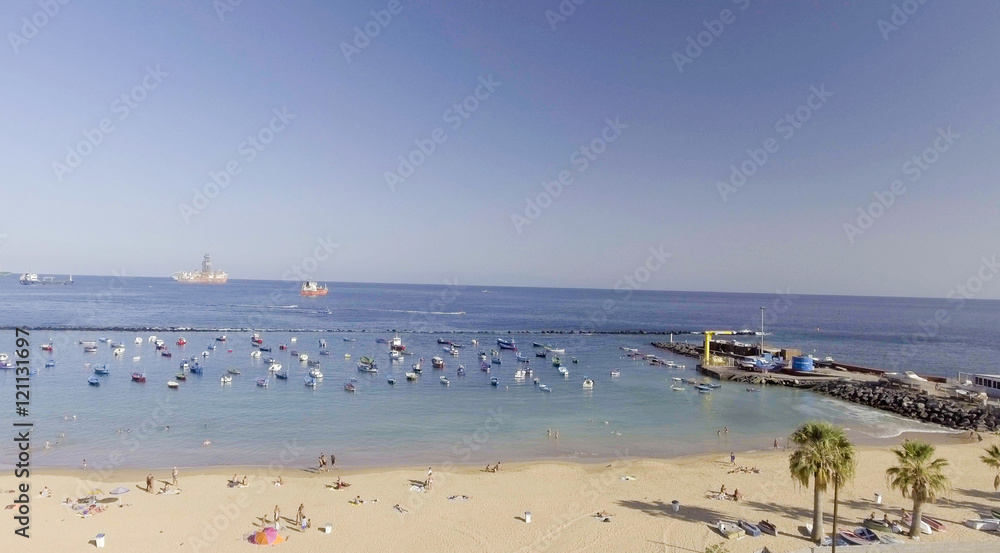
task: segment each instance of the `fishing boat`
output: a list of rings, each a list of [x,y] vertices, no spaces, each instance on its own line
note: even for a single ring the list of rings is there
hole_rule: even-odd
[[[172,357],[172,353],[169,351],[165,350],[161,350],[160,352],[160,356],[169,358]]]
[[[324,349],[319,351],[319,355],[329,356],[330,354],[330,352],[328,350]]]
[[[1000,527],[1000,518],[981,518],[979,519],[970,519],[965,522],[966,526],[976,530],[985,531],[997,531]]]
[[[282,369],[282,365],[278,363],[270,363],[268,367],[268,371],[274,373],[274,372],[278,372]]]
[[[344,386],[344,390],[350,392],[356,392],[357,389],[354,383],[350,382],[346,382]]]
[[[144,373],[138,372],[132,372],[130,376],[131,376],[132,381],[139,382],[146,382],[146,377]]]
[[[497,342],[498,346],[502,349],[508,349],[515,350],[517,349],[514,340],[505,340],[498,337]]]
[[[934,518],[924,515],[921,518],[922,521],[930,526],[933,531],[940,532],[944,532],[948,530],[945,524]],[[1000,513],[1000,510],[996,511]]]
[[[557,356],[553,358],[552,362],[553,366],[558,367],[562,365],[562,360]]]
[[[558,366],[560,367],[557,367],[557,371],[562,375],[566,377],[570,376],[569,375],[569,371],[566,367],[562,366]]]
[[[168,388],[173,389],[178,389],[179,387],[179,383],[175,381],[168,381],[167,384]]]
[[[299,353],[297,350],[291,350],[289,354],[293,357],[298,357]]]
[[[277,379],[283,380],[287,380],[288,378],[288,373],[286,372],[279,372],[274,374]]]
[[[324,376],[322,372],[317,368],[309,371],[309,373],[308,373],[310,377],[316,380],[321,380]]]
[[[141,357],[139,356],[134,356],[132,359],[133,362],[137,362],[140,361]]]
[[[367,356],[362,356],[360,360],[360,363],[368,365],[374,364],[374,360],[371,358]]]
[[[298,360],[301,362],[307,362],[309,358],[307,354],[306,353],[302,353],[298,356]]]
[[[497,377],[491,377],[490,381],[491,385],[496,387],[497,386],[499,385],[499,378]]]
[[[240,375],[241,373],[240,369],[234,368],[229,368],[227,371],[228,374],[233,375]]]
[[[300,295],[306,297],[324,296],[328,294],[328,287],[313,281],[306,281],[302,283],[300,290]]]
[[[314,388],[317,386],[318,382],[316,379],[308,377],[304,377],[304,382],[305,386],[309,387]]]
[[[228,374],[225,374],[220,377],[220,383],[223,384],[230,384],[232,381],[232,376]]]
[[[345,337],[341,339],[345,342],[356,342],[356,339],[354,338],[349,338]]]
[[[479,360],[484,361],[486,361],[488,357],[486,352],[484,351],[480,351],[478,355]]]
[[[187,375],[184,373],[178,373],[175,375],[175,379],[180,381],[184,381],[187,379]]]
[[[441,377],[440,375],[440,383],[446,386],[450,385],[450,381],[449,380],[446,376],[442,375]]]
[[[466,370],[464,366],[460,364],[457,370],[457,374],[461,376],[464,375],[466,375]]]
[[[538,388],[544,392],[551,392],[551,388],[547,385],[543,384],[538,384]]]
[[[96,341],[88,340],[80,340],[79,339],[78,344],[84,346],[96,346],[97,342]],[[151,342],[154,340],[150,340]]]
[[[98,378],[94,377],[90,377],[88,380],[88,384],[92,386],[100,386],[100,381]]]
[[[863,521],[864,527],[874,530],[878,530],[882,531],[891,532],[891,525],[885,521],[880,519],[874,519],[868,518]]]
[[[447,350],[450,355],[454,356],[458,356],[460,352],[458,352],[460,351],[453,346],[451,348]]]
[[[519,362],[530,362],[530,358],[520,353],[516,353],[516,360]]]
[[[554,354],[565,354],[565,350],[564,348],[560,348],[546,347],[545,350]]]
[[[187,340],[183,337],[181,337],[176,341],[176,345],[181,346],[183,346],[187,344]]]
[[[710,386],[703,384],[699,384],[694,387],[700,392],[711,392],[712,388]]]
[[[269,383],[269,380],[265,378],[266,379],[256,379],[255,382],[258,387],[267,387]]]
[[[317,367],[320,366],[320,362],[317,360],[313,360],[311,359],[307,361],[307,366],[313,367]]]
[[[53,350],[53,345],[50,343],[45,343],[40,346],[40,349],[44,351],[52,352]],[[1,360],[6,360],[6,354],[3,354],[4,359],[0,359]]]
[[[864,527],[858,528],[853,533],[868,543],[878,543],[880,540],[880,536],[870,529]]]
[[[670,388],[673,391],[684,391],[687,389],[686,388],[679,386],[671,385]]]
[[[766,520],[763,520],[758,523],[758,526],[763,533],[774,536],[777,536],[777,531],[776,526],[772,523]]]
[[[402,359],[402,355],[400,351],[396,350],[390,350],[389,354],[390,360],[391,361],[398,361]]]
[[[526,370],[524,369],[517,369],[514,374],[514,378],[517,380],[522,380],[526,378],[527,374]]]
[[[418,377],[417,373],[411,372],[407,372],[406,371],[405,376],[408,381],[415,381]]]
[[[143,341],[141,337],[136,337],[134,340],[134,344],[140,345],[144,342]]]
[[[259,351],[264,352],[271,352],[272,350],[272,348],[271,347],[259,346]]]
[[[761,535],[761,529],[756,525],[742,519],[738,519],[737,525],[749,536],[753,537],[757,537]]]
[[[49,360],[45,362],[44,366],[47,368],[55,367],[56,365],[56,361],[54,360]]]
[[[585,389],[593,389],[594,385],[594,381],[593,380],[589,378],[585,378],[583,382],[582,387]]]
[[[532,345],[534,347],[540,348],[544,348],[548,346],[549,345],[537,342],[533,342]]]
[[[445,364],[444,360],[440,357],[436,356],[432,358],[432,367],[435,369],[444,369],[445,365]]]
[[[855,533],[851,531],[841,531],[838,535],[846,541],[848,545],[866,545],[868,541]]]
[[[544,350],[539,350],[541,351],[536,351],[535,354],[536,357],[544,358],[546,357],[548,352]]]
[[[94,372],[94,373],[98,375],[109,375],[110,373],[110,369],[106,366],[108,365],[100,365],[93,368]]]
[[[194,374],[202,374],[203,372],[203,367],[199,365],[201,364],[196,363],[190,367],[190,372]]]
[[[919,523],[919,529],[921,533],[927,534],[931,534],[932,532],[930,525],[925,522],[921,521]],[[913,521],[911,513],[908,513],[902,517],[902,524],[908,527],[912,526]]]
[[[215,340],[219,342],[224,342],[227,340],[227,336],[225,335],[222,335],[215,337]]]
[[[480,363],[480,370],[483,372],[490,372],[491,368],[490,364],[484,361]]]
[[[390,346],[390,351],[401,351],[405,350],[405,344],[404,346],[401,339],[397,334],[391,339]]]
[[[84,352],[89,353],[96,353],[97,351],[97,347],[95,346],[85,346],[83,349]]]
[[[113,355],[116,356],[123,356],[125,353],[125,348],[123,347],[117,347],[112,350]]]
[[[260,358],[262,355],[260,351],[258,350],[254,350],[250,352],[250,356],[253,358]]]
[[[618,377],[621,375],[621,371],[618,369],[614,369],[610,371],[610,376],[613,378]]]
[[[438,344],[450,344],[452,343],[448,340],[441,338],[437,339],[437,341]]]
[[[574,357],[571,359],[572,363],[576,364],[579,363],[578,359]]]
[[[362,363],[357,363],[357,370],[361,372],[370,373],[378,373],[377,366],[374,364],[367,365]]]
[[[394,377],[390,375],[390,376],[387,377],[387,382],[389,385],[393,385],[397,382],[396,381]]]
[[[491,359],[491,363],[494,364],[502,364],[502,360],[500,355],[493,355]]]

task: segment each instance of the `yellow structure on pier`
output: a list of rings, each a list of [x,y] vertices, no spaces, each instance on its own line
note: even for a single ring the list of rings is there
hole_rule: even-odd
[[[702,366],[707,367],[717,364],[723,364],[721,363],[714,363],[710,351],[710,347],[711,341],[714,335],[732,335],[736,333],[733,331],[704,331],[705,338],[702,362]]]

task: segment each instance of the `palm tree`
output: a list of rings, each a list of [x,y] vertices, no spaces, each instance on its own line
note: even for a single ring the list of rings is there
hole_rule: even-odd
[[[856,462],[856,450],[848,440],[843,429],[825,421],[810,421],[796,430],[788,439],[797,447],[790,456],[789,465],[791,476],[802,485],[808,487],[811,479],[814,486],[814,502],[812,539],[821,544],[824,535],[823,526],[823,496],[830,483],[835,483],[835,492],[839,489],[839,485],[853,478]]]
[[[993,445],[986,449],[986,455],[981,456],[981,460],[988,466],[999,471],[994,480],[994,486],[995,490],[1000,490],[1000,446],[996,445]]]
[[[920,531],[923,505],[928,502],[934,502],[939,494],[945,492],[950,486],[949,480],[943,473],[943,469],[948,465],[948,461],[942,458],[932,459],[935,451],[934,446],[923,442],[906,440],[901,448],[893,450],[897,459],[897,465],[886,469],[886,477],[891,488],[899,490],[905,498],[913,499],[912,519],[909,534],[911,538],[917,537]]]

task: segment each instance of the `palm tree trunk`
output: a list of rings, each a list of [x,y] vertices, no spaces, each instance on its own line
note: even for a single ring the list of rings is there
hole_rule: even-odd
[[[823,490],[820,486],[816,485],[814,487],[814,503],[813,526],[812,539],[818,544],[822,542],[824,536],[823,525]]]
[[[923,502],[915,499],[914,502],[912,516],[912,521],[909,534],[908,534],[910,538],[917,538],[920,533],[920,529],[922,518]]]
[[[836,546],[838,534],[838,517],[839,495],[839,483],[838,485],[839,475],[835,475],[834,482],[834,497],[833,518],[831,552],[836,553]]]

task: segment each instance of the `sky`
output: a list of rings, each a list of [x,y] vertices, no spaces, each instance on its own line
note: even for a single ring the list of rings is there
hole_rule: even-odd
[[[833,294],[941,297],[979,278],[975,298],[1000,298],[998,271],[1000,135],[1000,12],[993,1],[646,1],[558,0],[489,2],[367,1],[154,0],[140,3],[12,0],[0,7],[0,104],[5,132],[0,137],[0,269],[19,272],[161,276],[198,267],[205,252],[233,278],[496,285]]]

